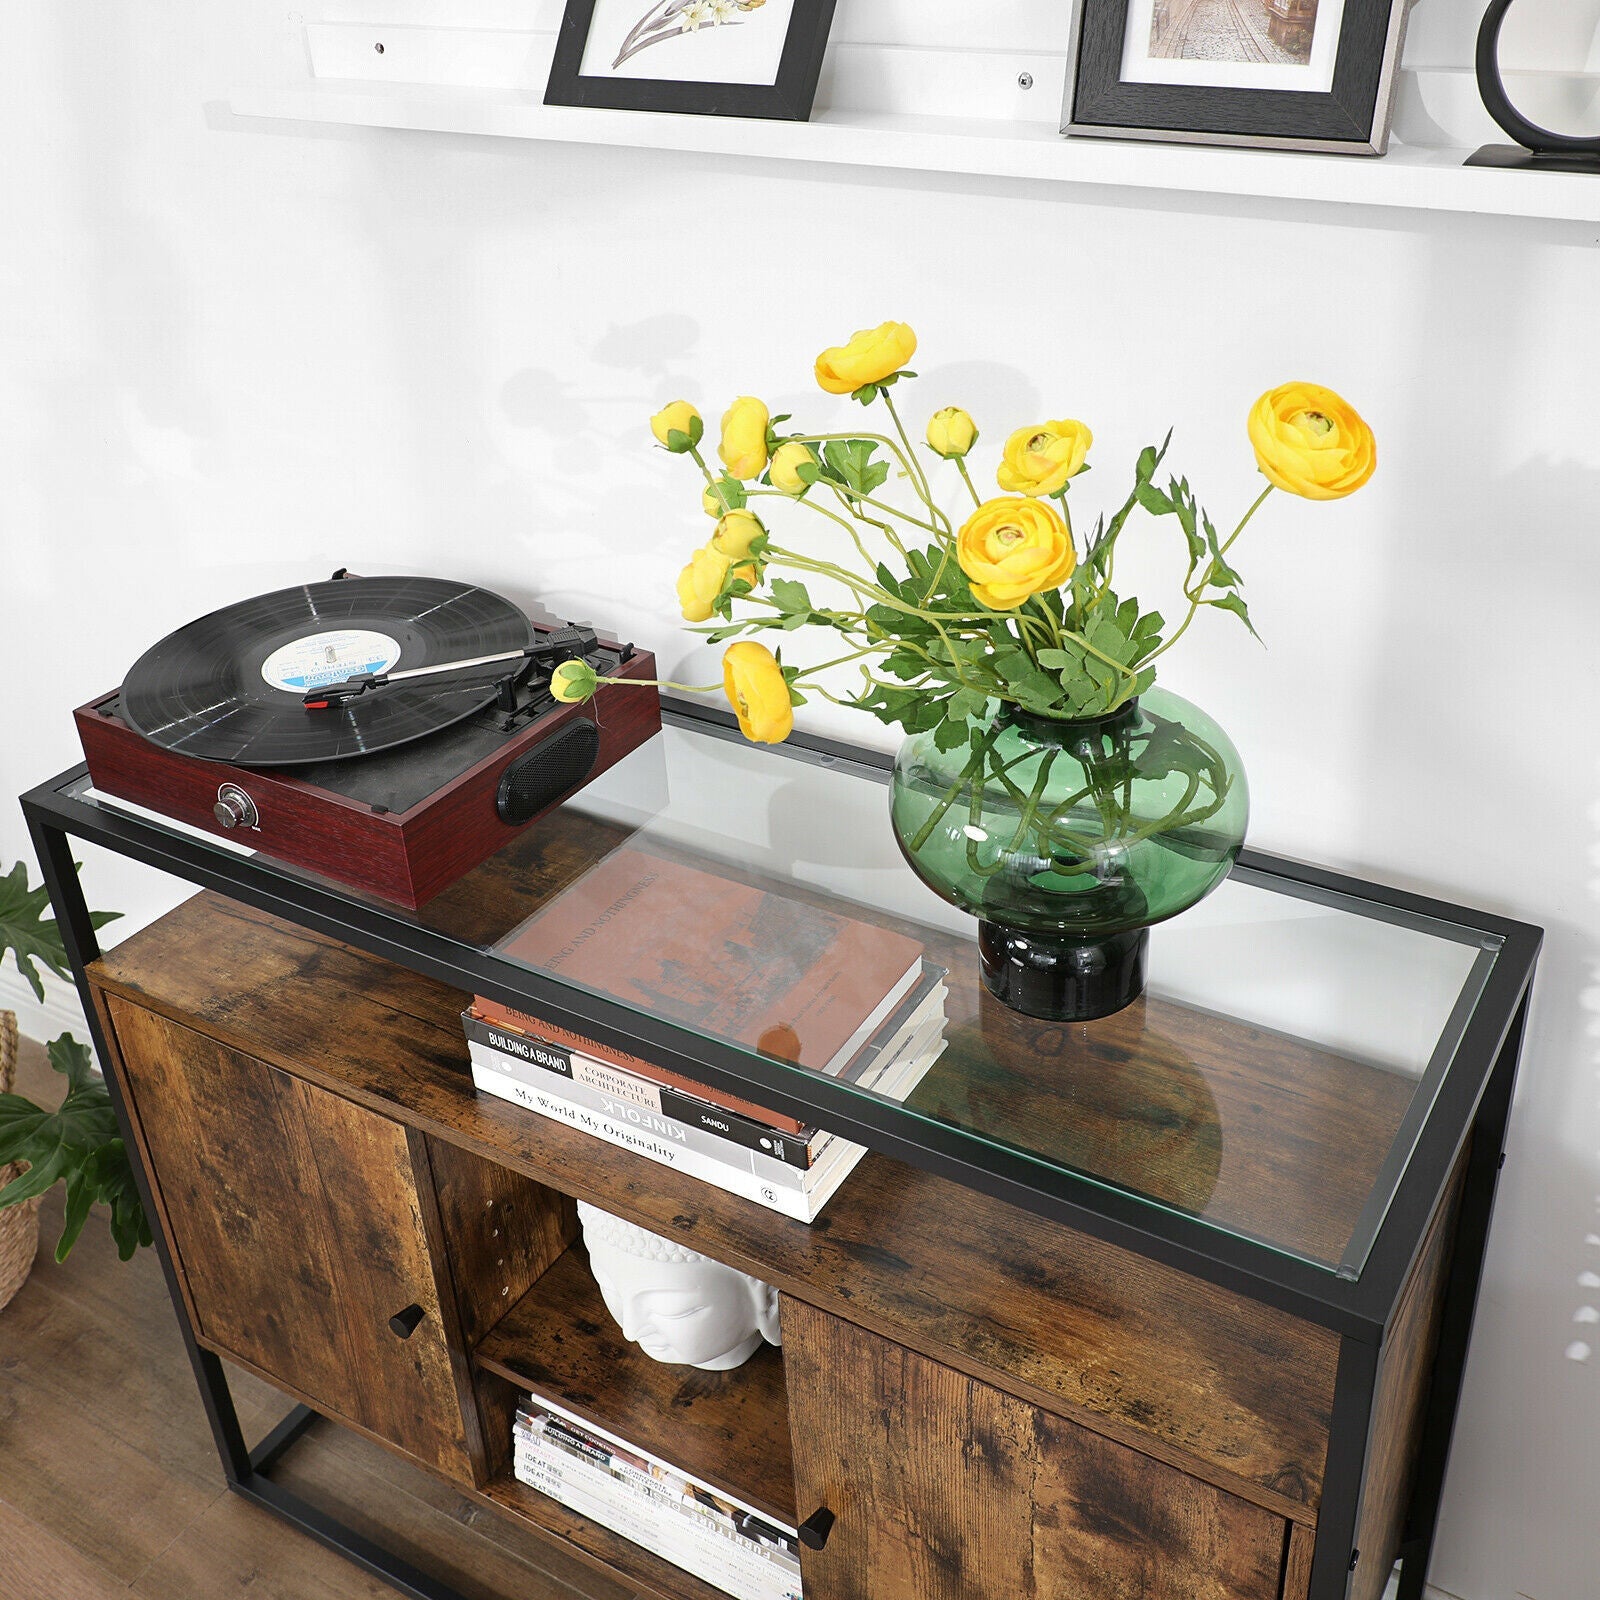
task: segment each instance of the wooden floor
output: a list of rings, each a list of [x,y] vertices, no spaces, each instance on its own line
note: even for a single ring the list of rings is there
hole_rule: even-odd
[[[0,1600],[96,1600],[132,1594],[151,1600],[383,1600],[395,1591],[268,1514],[227,1493],[155,1252],[119,1264],[102,1215],[96,1213],[67,1263],[57,1267],[51,1255],[62,1217],[59,1186],[45,1202],[41,1250],[28,1282],[0,1315]],[[465,1499],[390,1453],[320,1421],[272,1474],[476,1600],[629,1600],[632,1592]],[[289,1407],[275,1390],[243,1374],[229,1373],[246,1438],[257,1440]],[[16,1088],[52,1105],[61,1085],[37,1047],[25,1046]]]

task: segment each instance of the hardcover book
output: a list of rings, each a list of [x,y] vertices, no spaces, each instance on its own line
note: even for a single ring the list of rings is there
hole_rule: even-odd
[[[501,945],[503,951],[532,968],[576,983],[642,1011],[825,1074],[841,1070],[917,981],[923,966],[923,947],[903,934],[658,856],[628,844],[555,898]],[[485,1004],[485,1016],[528,1029],[534,1022]],[[743,1106],[765,1121],[774,1114]]]

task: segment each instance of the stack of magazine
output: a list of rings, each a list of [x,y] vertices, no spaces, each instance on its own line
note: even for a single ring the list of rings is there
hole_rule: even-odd
[[[921,946],[906,936],[628,846],[618,851],[530,919],[501,948],[517,959],[648,1012],[902,1101],[916,1088],[944,1047],[945,972],[924,959]],[[805,1222],[813,1221],[864,1153],[863,1148],[817,1127],[591,1041],[525,1010],[478,998],[464,1016],[476,1087]]]
[[[741,1502],[535,1395],[522,1398],[514,1426],[514,1471],[520,1481],[740,1600],[802,1600],[797,1531],[764,1517]]]

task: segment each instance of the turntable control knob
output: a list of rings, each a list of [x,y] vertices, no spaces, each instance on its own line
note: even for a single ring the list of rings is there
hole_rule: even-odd
[[[219,788],[213,813],[217,821],[222,827],[230,829],[240,826],[253,829],[259,825],[259,815],[254,802],[246,791],[234,784],[223,784]]]

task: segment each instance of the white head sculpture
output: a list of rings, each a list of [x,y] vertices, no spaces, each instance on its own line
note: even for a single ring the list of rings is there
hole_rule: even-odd
[[[758,1280],[580,1201],[578,1208],[591,1267],[607,1307],[624,1334],[658,1362],[720,1371],[735,1368],[750,1358],[763,1341],[780,1344],[778,1291]]]

